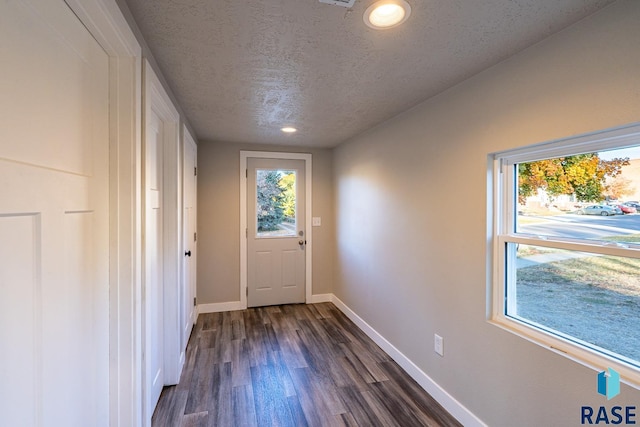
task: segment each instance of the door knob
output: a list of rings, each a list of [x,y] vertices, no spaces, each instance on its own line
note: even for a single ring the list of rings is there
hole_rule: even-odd
[[[299,245],[301,245],[301,246],[305,244],[305,241],[303,240],[299,240]]]
[[[189,250],[190,251],[185,251],[185,256],[191,257],[191,251]]]

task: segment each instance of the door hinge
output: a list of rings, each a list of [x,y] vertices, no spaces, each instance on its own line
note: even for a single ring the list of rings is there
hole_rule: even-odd
[[[248,238],[248,228],[246,228],[245,231],[245,237]]]
[[[194,297],[193,300],[193,305],[196,306],[196,297]]]
[[[245,288],[246,292],[245,291],[246,295],[247,297],[248,295],[248,287]]]
[[[245,175],[247,179],[248,177],[248,169],[245,169]]]
[[[194,232],[194,242],[197,242],[197,234],[198,233]]]
[[[194,176],[197,176],[197,167],[194,167]]]

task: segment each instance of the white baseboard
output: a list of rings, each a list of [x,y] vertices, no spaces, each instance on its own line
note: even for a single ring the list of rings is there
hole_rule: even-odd
[[[441,387],[416,365],[346,305],[333,294],[332,299],[333,304],[339,309],[362,330],[397,363],[426,391],[452,415],[461,423],[465,426],[487,427],[484,423],[446,391]]]
[[[197,305],[198,314],[205,313],[210,313],[230,311],[241,310],[248,308],[243,306],[241,301],[234,301],[232,302],[201,304]],[[307,303],[314,303],[333,302],[333,294],[318,294],[316,295],[312,295],[310,301],[307,301]]]
[[[331,294],[317,294],[311,296],[311,300],[306,302],[309,304],[312,303],[317,303],[332,302],[335,295]]]
[[[220,312],[242,310],[247,308],[243,305],[241,301],[234,301],[232,302],[216,303],[204,304],[200,304],[197,306],[198,314],[205,313],[213,313]]]

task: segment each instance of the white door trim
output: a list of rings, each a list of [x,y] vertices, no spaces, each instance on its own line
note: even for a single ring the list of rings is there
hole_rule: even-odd
[[[248,225],[247,210],[247,158],[254,158],[287,159],[301,160],[305,160],[305,189],[306,193],[305,208],[305,225],[307,237],[307,241],[305,262],[306,266],[305,275],[305,300],[307,303],[311,302],[312,296],[312,250],[313,246],[312,229],[312,155],[307,153],[264,152],[260,151],[247,151],[241,150],[240,155],[240,228],[239,232],[240,242],[240,304],[243,310],[247,308],[247,269],[248,265],[247,254],[247,229]]]
[[[109,336],[110,381],[109,424],[113,426],[140,426],[142,422],[142,395],[141,312],[140,307],[141,293],[141,163],[142,49],[115,0],[65,0],[67,4],[108,54],[110,61],[110,205],[110,247]]]

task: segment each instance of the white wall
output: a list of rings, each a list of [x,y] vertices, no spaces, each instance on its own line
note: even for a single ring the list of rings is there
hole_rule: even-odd
[[[640,2],[631,0],[616,3],[589,18],[337,148],[334,153],[334,172],[336,224],[335,294],[368,323],[474,414],[491,426],[563,426],[580,425],[580,406],[607,404],[595,391],[596,372],[500,329],[486,322],[487,278],[487,154],[497,151],[616,126],[640,120]],[[640,392],[624,385],[616,405],[639,405]],[[433,333],[444,336],[445,358],[433,353]]]

